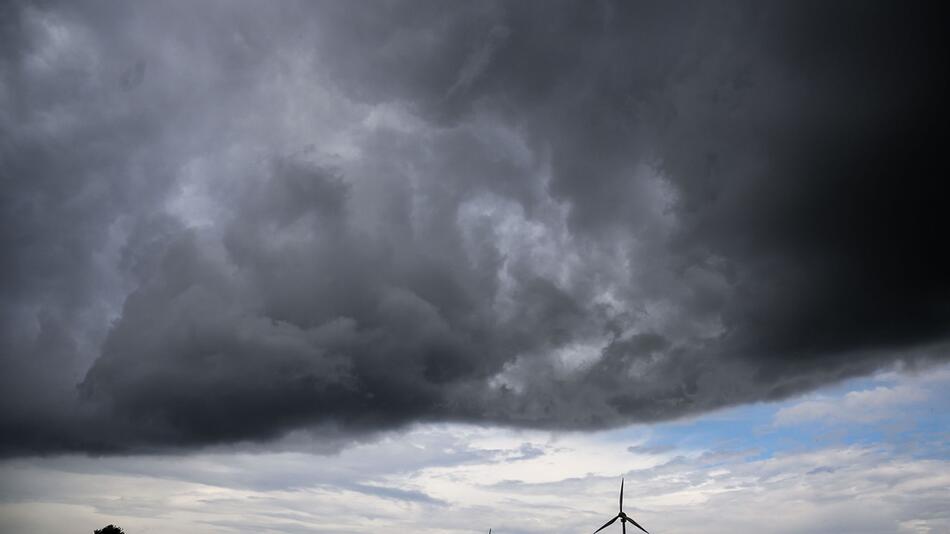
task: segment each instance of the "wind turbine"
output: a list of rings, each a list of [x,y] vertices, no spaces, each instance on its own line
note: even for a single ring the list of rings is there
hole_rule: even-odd
[[[627,522],[631,523],[645,533],[650,534],[644,528],[631,518],[624,513],[622,508],[623,504],[623,479],[622,477],[619,504],[619,514],[613,518],[593,533],[594,534],[604,529],[614,523],[617,519],[621,519],[621,522],[623,530],[623,534],[626,534],[626,524]]]

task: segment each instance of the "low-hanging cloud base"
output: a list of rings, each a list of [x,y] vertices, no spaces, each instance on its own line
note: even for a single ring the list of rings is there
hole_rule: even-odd
[[[668,419],[742,403],[778,399],[901,361],[911,368],[946,360],[950,319],[950,259],[943,243],[946,161],[937,135],[945,122],[945,87],[936,64],[942,26],[937,3],[678,3],[577,2],[239,3],[6,3],[0,21],[0,247],[0,454],[146,452],[268,440],[305,428],[329,448],[416,422],[455,421],[539,428],[585,429]]]

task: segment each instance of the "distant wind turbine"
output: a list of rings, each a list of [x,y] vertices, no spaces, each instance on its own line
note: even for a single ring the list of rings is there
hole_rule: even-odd
[[[643,527],[623,512],[623,479],[622,477],[619,504],[619,514],[613,518],[593,533],[594,534],[604,529],[614,523],[617,519],[621,519],[623,534],[626,534],[626,524],[627,522],[631,523],[645,533],[650,534]]]

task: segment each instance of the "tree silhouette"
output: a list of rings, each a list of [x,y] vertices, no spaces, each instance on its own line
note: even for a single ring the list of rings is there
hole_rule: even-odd
[[[124,531],[120,528],[111,524],[101,529],[96,529],[93,534],[124,534]]]

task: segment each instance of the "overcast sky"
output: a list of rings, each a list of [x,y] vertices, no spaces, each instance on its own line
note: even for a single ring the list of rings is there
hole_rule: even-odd
[[[948,498],[947,404],[950,300],[945,144],[944,15],[936,3],[836,2],[287,1],[13,2],[0,4],[0,482],[0,528],[59,533],[64,523],[100,528],[112,518],[134,532],[360,532],[382,525],[427,532],[591,530],[608,518],[621,473],[630,479],[630,506],[660,533],[709,529],[714,509],[733,513],[712,530],[862,532],[941,532],[950,524],[937,503]]]

